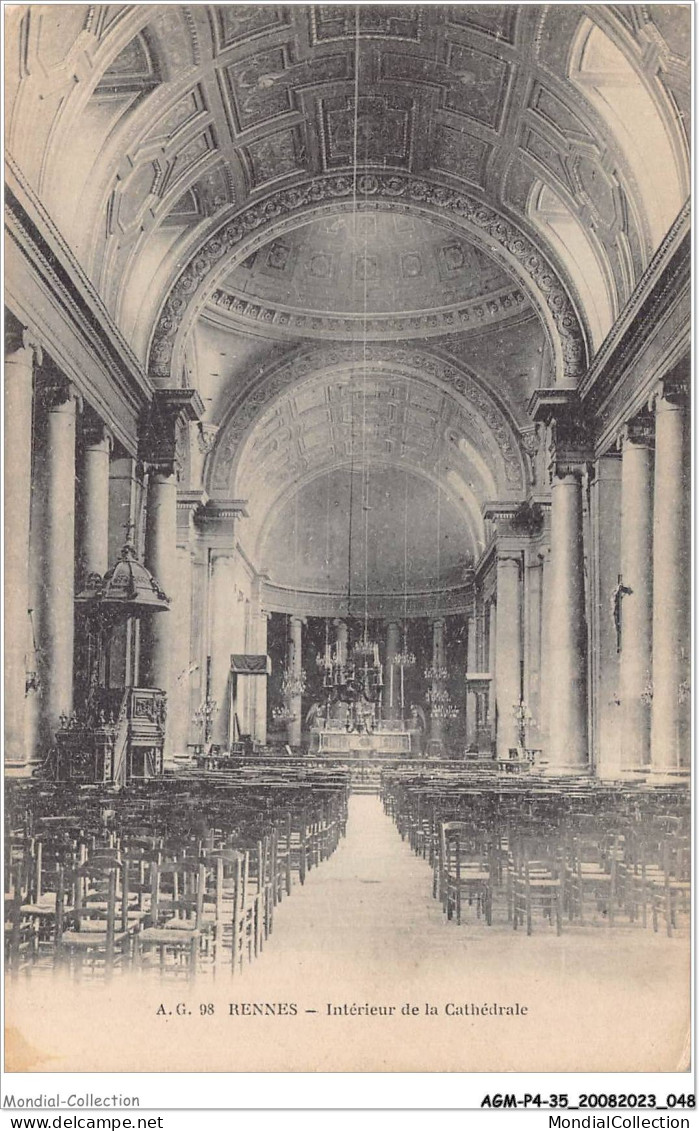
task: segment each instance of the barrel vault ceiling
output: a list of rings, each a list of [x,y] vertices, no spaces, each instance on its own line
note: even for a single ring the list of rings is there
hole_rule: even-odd
[[[92,281],[143,365],[160,384],[198,387],[219,438],[209,461],[208,490],[222,496],[244,489],[262,510],[254,537],[265,540],[265,522],[296,481],[311,498],[318,475],[336,476],[348,455],[345,432],[353,427],[351,380],[365,389],[361,460],[409,469],[423,484],[441,480],[450,507],[464,518],[463,558],[479,551],[479,509],[492,492],[523,494],[528,486],[530,430],[525,407],[533,390],[561,379],[556,327],[573,337],[577,373],[591,360],[683,203],[689,188],[689,6],[680,5],[178,5],[16,5],[7,12],[7,152]],[[636,111],[643,120],[646,161],[625,121]],[[432,375],[422,382],[410,357],[420,357]],[[265,466],[264,502],[253,470]],[[506,478],[516,462],[520,481]]]

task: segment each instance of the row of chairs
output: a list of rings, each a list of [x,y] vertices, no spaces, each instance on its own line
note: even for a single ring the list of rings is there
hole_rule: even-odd
[[[439,899],[447,918],[461,922],[468,908],[488,925],[498,913],[514,927],[531,933],[538,914],[561,932],[565,922],[583,924],[592,918],[613,926],[623,918],[626,923],[652,924],[657,932],[662,919],[668,936],[677,929],[680,916],[689,912],[691,890],[688,800],[679,793],[643,795],[617,789],[591,788],[589,783],[557,783],[529,780],[527,785],[505,786],[457,774],[438,780],[391,772],[383,783],[384,805],[415,852],[429,860],[433,869],[433,895]]]
[[[347,783],[316,780],[310,788],[306,783],[267,780],[260,774],[254,782],[191,780],[186,788],[145,790],[91,799],[80,816],[31,811],[31,828],[9,829],[6,857],[5,898],[7,962],[11,973],[39,971],[47,967],[110,975],[121,967],[150,968],[193,976],[205,965],[218,971],[225,962],[234,974],[261,952],[272,930],[276,905],[336,848],[346,826]]]

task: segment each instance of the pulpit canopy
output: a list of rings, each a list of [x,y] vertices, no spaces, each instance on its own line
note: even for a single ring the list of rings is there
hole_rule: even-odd
[[[97,573],[88,574],[84,589],[76,596],[76,602],[85,606],[90,610],[114,620],[139,615],[146,610],[168,610],[170,601],[148,569],[139,561],[133,546],[128,542],[121,548],[119,560],[102,576]]]

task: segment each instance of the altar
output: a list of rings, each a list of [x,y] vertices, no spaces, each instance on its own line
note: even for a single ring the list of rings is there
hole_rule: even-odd
[[[321,754],[341,754],[362,757],[374,757],[386,755],[400,755],[409,756],[420,752],[420,737],[418,732],[402,727],[400,723],[379,723],[374,730],[348,730],[343,727],[333,726],[332,721],[327,725],[322,723],[313,727],[310,732],[310,753]]]

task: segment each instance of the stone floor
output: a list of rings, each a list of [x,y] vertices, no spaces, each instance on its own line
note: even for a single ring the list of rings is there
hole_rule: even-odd
[[[109,987],[30,979],[9,990],[7,1019],[17,1030],[8,1045],[28,1067],[47,1071],[78,1067],[86,1069],[341,1071],[678,1071],[686,1065],[689,1016],[689,941],[686,930],[672,938],[623,921],[610,930],[603,922],[565,926],[559,938],[544,920],[536,920],[532,937],[513,932],[502,913],[491,927],[467,918],[461,926],[448,922],[431,894],[431,868],[408,849],[374,795],[352,796],[347,834],[335,853],[276,909],[274,929],[259,960],[234,979],[226,971],[190,984],[131,978],[116,979]],[[473,1006],[504,1007],[504,1011],[473,1014]],[[270,1015],[247,1015],[256,1002]],[[94,1023],[109,1017],[108,1030]]]

